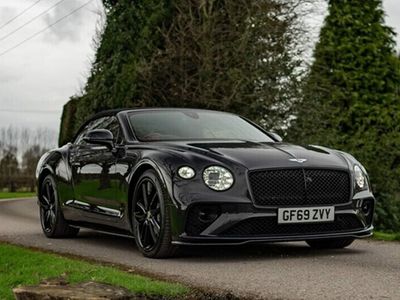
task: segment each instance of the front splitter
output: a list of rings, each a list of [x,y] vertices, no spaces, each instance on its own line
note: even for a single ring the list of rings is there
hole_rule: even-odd
[[[172,244],[179,245],[198,246],[205,245],[203,246],[234,245],[257,244],[276,242],[283,242],[302,241],[316,239],[346,238],[353,238],[357,239],[370,237],[373,233],[373,226],[368,227],[368,228],[356,231],[346,232],[327,233],[304,235],[267,236],[247,237],[225,237],[215,236],[191,237],[184,235],[181,236],[179,240],[173,241],[172,240]]]

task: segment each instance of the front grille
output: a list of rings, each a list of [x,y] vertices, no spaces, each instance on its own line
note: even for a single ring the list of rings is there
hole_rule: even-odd
[[[326,233],[332,233],[352,231],[364,228],[355,215],[337,215],[334,222],[328,223],[312,223],[290,224],[278,224],[275,217],[259,217],[243,220],[233,226],[220,234],[220,236],[238,237],[245,236],[284,235],[313,234]]]
[[[254,203],[259,206],[284,206],[340,204],[349,202],[351,190],[349,172],[337,170],[313,169],[282,169],[280,170],[261,170],[249,172],[249,180],[252,192]]]

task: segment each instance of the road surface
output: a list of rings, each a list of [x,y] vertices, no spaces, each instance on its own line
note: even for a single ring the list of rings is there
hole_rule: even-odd
[[[134,270],[183,282],[194,286],[222,291],[229,291],[240,297],[270,299],[400,299],[400,243],[365,240],[356,241],[350,248],[342,250],[313,250],[304,243],[287,243],[240,247],[206,247],[186,249],[183,255],[178,258],[162,260],[153,260],[142,257],[135,247],[132,239],[112,236],[85,230],[76,239],[53,240],[47,239],[42,235],[38,217],[38,209],[34,199],[26,200],[0,201],[0,240],[23,245],[36,247],[63,253],[73,254],[111,263],[123,264]]]

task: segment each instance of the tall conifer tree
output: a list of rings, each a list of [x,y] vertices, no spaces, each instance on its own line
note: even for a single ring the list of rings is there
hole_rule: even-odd
[[[400,102],[398,91],[400,80],[398,62],[395,52],[394,32],[384,24],[384,13],[381,0],[329,0],[329,13],[324,22],[314,54],[314,61],[304,88],[304,98],[297,108],[297,118],[289,135],[292,140],[298,142],[320,144],[348,151],[358,158],[368,169],[374,189],[378,198],[378,226],[389,229],[400,228],[399,212],[400,172]]]

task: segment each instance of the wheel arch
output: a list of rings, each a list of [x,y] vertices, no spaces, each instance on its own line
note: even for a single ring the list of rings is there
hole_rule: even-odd
[[[39,174],[37,186],[37,193],[39,201],[40,201],[41,186],[45,178],[49,175],[54,175],[54,171],[49,165],[45,165],[41,170]]]
[[[155,171],[161,180],[161,184],[164,185],[169,194],[172,200],[173,193],[172,195],[172,186],[167,184],[166,176],[154,161],[148,160],[144,160],[138,164],[132,173],[129,181],[128,190],[128,216],[131,227],[132,223],[132,202],[134,191],[136,187],[137,182],[139,179],[146,171],[151,170]]]
[[[38,164],[37,169],[37,193],[39,200],[40,198],[41,186],[44,180],[48,175],[52,175],[57,184],[60,179],[58,174],[70,174],[66,168],[65,159],[65,151],[56,150],[46,153]],[[61,179],[66,182],[70,182],[70,178],[66,177]]]

